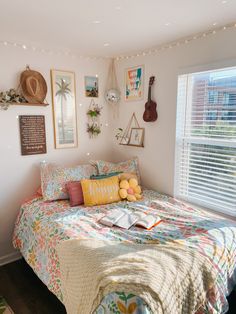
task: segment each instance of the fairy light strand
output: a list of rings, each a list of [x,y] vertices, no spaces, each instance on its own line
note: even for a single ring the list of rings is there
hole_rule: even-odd
[[[67,51],[57,50],[57,51],[50,49],[23,44],[15,42],[13,42],[5,40],[0,40],[0,45],[7,47],[11,46],[9,47],[19,48],[26,51],[26,50],[35,52],[36,53],[47,54],[52,56],[52,55],[69,57],[74,59],[77,58],[85,59],[90,60],[104,60],[109,58],[110,59],[112,57],[109,57],[93,56],[81,55]]]
[[[236,28],[236,24],[235,22],[230,24],[216,28],[207,31],[183,38],[177,41],[169,42],[171,43],[166,43],[155,48],[149,49],[151,50],[146,50],[139,52],[137,52],[131,55],[122,55],[118,56],[115,58],[117,61],[125,59],[136,58],[141,56],[154,55],[158,54],[161,50],[162,51],[174,48],[174,47],[178,47],[182,45],[186,45],[193,41],[210,36],[214,35],[217,33],[224,31],[228,29]]]
[[[155,55],[162,51],[189,44],[191,42],[203,38],[214,35],[217,33],[227,30],[227,29],[236,28],[236,22],[230,24],[215,28],[207,31],[183,38],[177,41],[169,42],[171,43],[166,43],[155,48],[138,52],[134,54],[128,55],[121,55],[113,57],[118,61],[125,59],[135,58],[150,55]],[[73,53],[67,50],[68,51],[57,50],[57,51],[40,47],[33,46],[15,42],[4,40],[0,40],[0,44],[6,47],[9,46],[35,52],[45,54],[52,55],[69,57],[74,59],[77,58],[89,60],[105,60],[113,58],[110,56],[100,57],[102,56],[89,56]]]

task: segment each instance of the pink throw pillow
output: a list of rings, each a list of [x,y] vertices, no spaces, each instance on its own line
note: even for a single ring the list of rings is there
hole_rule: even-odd
[[[39,187],[38,188],[36,192],[36,194],[39,194],[37,195],[42,196],[42,191],[41,186]]]
[[[84,201],[82,187],[80,181],[71,181],[66,184],[66,186],[69,196],[70,200],[70,204],[72,207],[75,206],[79,205],[84,204]]]

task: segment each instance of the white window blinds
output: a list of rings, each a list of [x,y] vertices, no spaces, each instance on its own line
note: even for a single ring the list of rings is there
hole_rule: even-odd
[[[175,196],[184,200],[231,215],[236,216],[236,68],[189,74],[179,76],[178,87],[177,118],[176,141],[175,180]]]

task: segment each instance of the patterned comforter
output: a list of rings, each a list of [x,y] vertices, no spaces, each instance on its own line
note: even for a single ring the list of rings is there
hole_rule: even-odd
[[[210,313],[208,314],[225,313],[228,308],[226,296],[230,293],[236,282],[236,222],[191,207],[177,200],[150,190],[144,190],[144,200],[134,203],[124,202],[95,207],[70,207],[68,201],[44,202],[41,197],[36,196],[22,205],[16,222],[13,240],[14,247],[19,249],[26,260],[38,276],[63,303],[61,289],[60,270],[56,247],[59,242],[74,238],[94,238],[103,240],[122,241],[141,243],[171,243],[175,242],[197,250],[211,261],[212,265],[216,268],[218,273],[217,282],[219,295],[215,295],[212,290],[208,292],[206,304],[198,310],[197,314]],[[150,231],[134,227],[129,230],[123,230],[117,227],[107,228],[97,221],[109,210],[118,206],[125,207],[135,211],[143,211],[152,213],[161,217],[162,222]],[[121,291],[117,291],[106,296],[97,309],[96,314],[108,313],[151,314],[150,308],[139,296],[135,296],[131,290],[128,294]]]

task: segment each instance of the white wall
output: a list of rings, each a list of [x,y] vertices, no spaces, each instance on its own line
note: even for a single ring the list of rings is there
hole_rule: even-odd
[[[39,171],[39,163],[43,160],[52,161],[61,164],[69,165],[86,162],[91,158],[101,158],[110,159],[106,149],[110,138],[108,129],[105,125],[108,121],[108,110],[103,98],[104,90],[107,78],[108,64],[107,60],[97,60],[75,59],[67,57],[52,56],[27,50],[25,51],[19,48],[0,46],[0,92],[19,85],[19,74],[25,69],[26,64],[29,64],[32,69],[37,70],[42,73],[47,82],[48,89],[47,100],[50,105],[46,107],[11,106],[7,111],[0,111],[0,264],[14,257],[14,251],[11,244],[11,241],[15,218],[19,210],[19,206],[23,199],[31,195],[40,184]],[[70,70],[75,72],[76,78],[76,95],[78,126],[78,148],[64,149],[54,149],[53,127],[50,82],[50,69]],[[19,127],[17,116],[24,114],[41,114],[45,115],[46,125],[47,149],[47,154],[30,156],[21,156],[20,148]],[[84,75],[94,75],[98,73],[99,81],[100,95],[98,102],[103,108],[101,121],[103,125],[102,132],[97,139],[89,139],[86,130],[86,113],[91,99],[84,97]],[[82,102],[82,107],[78,106]],[[90,152],[90,156],[86,155]]]
[[[135,155],[139,157],[143,184],[150,188],[156,189],[161,192],[173,195],[174,181],[174,164],[175,142],[176,112],[177,86],[177,81],[178,73],[183,73],[188,68],[193,68],[192,71],[207,69],[209,64],[217,63],[218,67],[230,65],[236,65],[236,28],[228,30],[221,31],[214,35],[193,41],[185,45],[163,51],[156,55],[120,60],[116,62],[118,80],[123,93],[120,108],[120,115],[119,119],[113,120],[114,130],[119,127],[125,128],[131,116],[132,112],[136,113],[140,126],[145,128],[145,148],[140,148],[124,146],[119,146],[114,138],[115,131],[113,131],[113,154],[118,160],[127,158]],[[124,72],[126,68],[143,64],[145,67],[145,95],[143,100],[138,102],[124,102]],[[156,81],[153,87],[153,98],[157,103],[159,117],[157,121],[153,123],[147,123],[143,121],[142,117],[144,110],[144,105],[147,100],[148,84],[150,75],[155,75]]]

